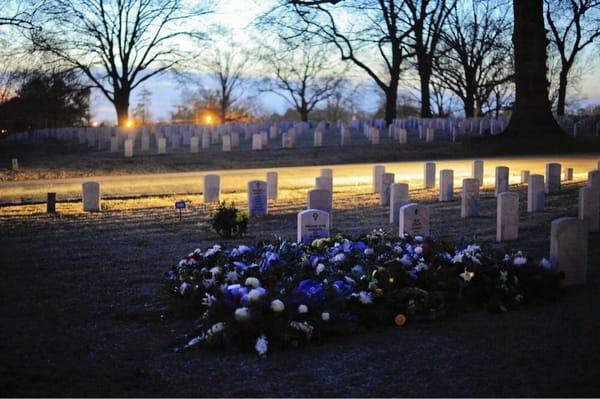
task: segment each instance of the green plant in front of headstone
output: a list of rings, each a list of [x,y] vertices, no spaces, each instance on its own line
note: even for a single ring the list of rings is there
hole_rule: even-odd
[[[244,236],[247,232],[248,220],[248,215],[244,212],[236,208],[233,202],[228,206],[225,201],[220,202],[212,218],[211,224],[213,228],[220,236],[225,238],[240,237]]]

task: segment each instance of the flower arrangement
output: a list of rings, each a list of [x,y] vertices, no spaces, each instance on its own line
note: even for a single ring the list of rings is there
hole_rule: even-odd
[[[247,214],[245,212],[238,210],[233,202],[228,207],[225,201],[220,202],[211,220],[211,225],[217,234],[224,238],[241,237],[246,234],[249,219]]]
[[[189,349],[204,346],[228,348],[252,348],[263,357],[274,347],[296,347],[306,342],[329,335],[350,333],[362,328],[386,324],[400,326],[416,321],[429,321],[469,306],[484,306],[493,311],[504,311],[536,298],[554,295],[563,276],[545,260],[536,264],[522,252],[486,251],[474,244],[455,246],[418,237],[393,237],[381,231],[375,231],[356,240],[340,237],[316,240],[307,245],[286,241],[260,242],[253,246],[242,245],[229,249],[216,245],[204,251],[198,249],[187,256],[164,275],[165,289],[191,308],[199,319],[198,326],[182,348]]]

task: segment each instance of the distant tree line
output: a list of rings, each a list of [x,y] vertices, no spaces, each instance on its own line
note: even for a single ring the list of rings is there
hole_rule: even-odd
[[[252,38],[253,51],[241,51],[226,33],[218,42],[205,17],[217,8],[216,0],[192,2],[181,0],[45,0],[25,3],[7,0],[0,0],[0,25],[10,26],[27,40],[31,53],[44,60],[41,66],[70,71],[113,104],[120,126],[133,116],[146,122],[151,93],[139,96],[137,104],[132,105],[134,92],[140,94],[144,83],[168,71],[175,72],[184,88],[184,101],[173,113],[173,119],[197,121],[205,113],[220,122],[248,120],[267,113],[255,104],[257,95],[267,92],[285,99],[290,107],[289,114],[304,120],[317,115],[324,118],[347,117],[361,113],[361,97],[372,94],[371,85],[377,91],[381,106],[374,112],[390,123],[395,117],[415,114],[424,118],[460,113],[468,117],[510,111],[513,117],[507,132],[536,131],[561,134],[550,112],[564,115],[568,105],[568,93],[577,77],[575,73],[600,36],[600,0],[275,0],[272,8],[254,22],[260,35]],[[16,91],[3,91],[16,96]]]

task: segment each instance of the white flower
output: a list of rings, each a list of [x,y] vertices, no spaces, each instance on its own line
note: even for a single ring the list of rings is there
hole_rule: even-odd
[[[527,263],[527,258],[522,256],[518,256],[513,259],[513,263],[516,267],[517,266],[523,265]]]
[[[408,266],[412,265],[412,261],[410,257],[406,254],[404,254],[402,258],[399,260],[404,266]]]
[[[414,248],[414,250],[415,254],[420,255],[423,253],[423,248],[420,246],[418,246]]]
[[[306,305],[302,304],[300,306],[299,304],[297,311],[299,312],[297,313],[303,314],[308,312],[308,307]]]
[[[205,293],[205,295],[202,301],[202,305],[209,307],[216,301],[216,297],[208,293]]]
[[[364,254],[367,256],[372,255],[374,252],[373,248],[367,248],[364,250]]]
[[[185,295],[192,287],[189,283],[185,282],[181,284],[179,290],[181,295]]]
[[[258,338],[255,345],[255,349],[257,352],[259,356],[265,356],[268,350],[268,341],[265,336],[266,335],[262,335],[258,337]]]
[[[372,294],[366,291],[361,291],[357,294],[353,294],[353,296],[358,297],[360,302],[363,304],[371,304],[373,300],[372,298]]]
[[[500,281],[505,282],[507,281],[508,273],[509,272],[504,271],[500,271]]]
[[[229,271],[225,276],[225,281],[228,282],[236,282],[238,279],[238,275],[236,271],[235,270],[233,271]]]
[[[272,301],[270,306],[273,311],[279,313],[277,312],[282,312],[285,308],[285,307],[284,303],[280,300],[278,299],[276,299]]]
[[[235,311],[235,319],[239,321],[245,321],[249,319],[250,318],[250,314],[247,307],[242,307],[241,308],[237,308]]]
[[[248,294],[248,300],[252,302],[253,301],[257,301],[260,299],[261,295],[262,294],[260,290],[255,288],[255,289],[250,290],[250,291]]]
[[[204,338],[204,336],[199,336],[190,340],[185,346],[189,348],[190,347],[194,346],[200,343]]]
[[[330,313],[328,312],[323,312],[321,315],[322,320],[324,321],[328,321],[330,318]]]
[[[225,324],[222,322],[221,322],[214,324],[206,333],[206,338],[209,340],[215,335],[224,330],[225,328]]]
[[[470,272],[465,268],[463,273],[460,274],[460,275],[463,279],[465,282],[469,282],[473,278],[475,274],[474,272]]]
[[[202,252],[200,248],[198,248],[194,250],[193,253],[196,254],[201,254]]]
[[[423,270],[427,270],[428,268],[428,266],[424,263],[421,262],[415,266],[415,271],[418,272],[422,271]]]
[[[543,258],[540,262],[540,266],[547,269],[552,269],[553,267],[552,263],[545,258]]]
[[[462,263],[464,254],[460,252],[456,254],[455,255],[452,259],[452,263]]]
[[[244,245],[239,245],[237,249],[239,254],[243,254],[249,252],[250,250],[250,248],[248,246]]]
[[[213,277],[215,277],[221,273],[221,268],[217,266],[216,266],[210,269],[211,274],[212,272]]]
[[[182,267],[186,266],[188,262],[187,263],[187,259],[183,259],[179,261],[178,266],[181,267]]]
[[[245,282],[245,285],[248,286],[255,288],[259,287],[260,286],[260,282],[257,278],[253,277],[248,277]]]
[[[316,274],[318,275],[324,271],[325,269],[325,265],[323,263],[319,263],[316,268]]]
[[[340,263],[345,261],[346,257],[344,253],[339,253],[332,258],[335,263]]]

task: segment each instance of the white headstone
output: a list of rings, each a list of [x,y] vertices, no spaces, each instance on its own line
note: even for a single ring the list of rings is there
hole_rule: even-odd
[[[100,184],[97,182],[93,182],[89,181],[82,184],[82,194],[83,210],[87,212],[96,212],[100,211],[101,207],[101,201]]]
[[[432,128],[427,128],[426,133],[426,143],[430,143],[434,142],[434,129]]]
[[[494,193],[496,197],[503,192],[509,191],[509,168],[504,166],[497,166],[495,172],[495,191]]]
[[[371,144],[376,145],[380,143],[380,133],[379,129],[375,128],[374,127],[371,131]]]
[[[231,133],[231,146],[234,147],[238,147],[240,143],[240,135],[238,132],[235,132]]]
[[[330,233],[330,215],[324,211],[316,209],[309,209],[298,213],[297,220],[297,241],[300,243],[311,243],[313,240],[321,238],[328,238]]]
[[[225,152],[230,152],[232,147],[231,140],[231,136],[229,135],[224,135],[222,138],[222,151]]]
[[[527,205],[527,210],[529,213],[536,212],[544,211],[545,194],[544,179],[543,175],[534,174],[529,176],[528,186],[527,191],[528,200]]]
[[[475,217],[479,215],[479,180],[471,178],[469,179],[463,179],[461,197],[461,218]]]
[[[278,196],[278,173],[273,171],[266,173],[267,183],[268,199],[273,200],[277,200]]]
[[[563,180],[568,181],[572,181],[573,179],[573,168],[566,168],[565,167],[564,172]]]
[[[253,180],[248,182],[248,217],[257,217],[264,216],[268,214],[268,186],[267,182],[258,180]]]
[[[129,138],[124,141],[124,156],[128,158],[134,157],[133,156],[133,139]]]
[[[316,147],[321,147],[323,144],[323,132],[320,130],[315,130],[314,134],[313,135],[313,146]]]
[[[394,224],[399,222],[399,209],[404,205],[408,204],[409,200],[409,185],[405,183],[395,183],[391,185],[390,194],[390,223]]]
[[[497,221],[496,240],[499,242],[518,240],[519,220],[519,197],[517,192],[503,192],[498,195],[497,200]]]
[[[204,175],[204,203],[218,202],[220,199],[220,194],[221,190],[220,185],[220,176],[216,175],[209,175]]]
[[[440,182],[439,197],[439,201],[444,202],[449,201],[453,201],[453,186],[454,174],[453,170],[444,169],[440,171]]]
[[[319,176],[315,178],[315,187],[318,189],[327,190],[332,192],[333,190],[333,179],[329,177],[323,176]]]
[[[205,131],[202,135],[202,142],[201,140],[202,148],[203,150],[207,150],[210,149],[211,143],[211,137],[210,133],[206,132]]]
[[[252,137],[252,150],[262,150],[263,142],[263,140],[260,134],[253,134]]]
[[[586,283],[587,276],[588,256],[588,231],[586,223],[572,217],[563,217],[558,219],[553,220],[551,224],[550,251],[550,262],[565,274],[564,285],[581,285]]]
[[[472,164],[472,178],[480,180],[479,181],[479,185],[482,186],[484,182],[484,161],[482,160],[474,160]]]
[[[380,192],[381,184],[381,177],[385,171],[385,166],[381,165],[374,165],[372,171],[372,192],[374,193],[378,193]]]
[[[547,163],[546,166],[546,193],[551,194],[560,192],[561,186],[561,163]]]
[[[426,237],[430,235],[430,227],[429,225],[430,221],[429,208],[426,206],[412,203],[402,206],[399,210],[399,236],[402,237],[407,234],[413,237],[418,236]]]
[[[436,173],[436,164],[432,162],[426,162],[424,165],[424,188],[429,189],[433,188],[435,187]]]
[[[524,170],[522,171],[521,172],[521,184],[528,184],[530,173],[530,171],[528,170]]]
[[[598,188],[600,189],[600,170],[596,170],[588,172],[588,179],[587,184],[593,187]]]
[[[117,153],[119,150],[119,138],[115,136],[116,137],[111,137],[110,144],[110,152],[113,153]]]
[[[332,192],[328,190],[318,189],[313,189],[308,191],[307,200],[307,209],[318,209],[326,212],[331,214],[332,206]]]
[[[157,150],[158,154],[165,154],[166,152],[166,138],[162,137],[159,137],[157,141]]]
[[[13,158],[11,161],[11,167],[13,171],[18,171],[19,169],[18,159],[17,158]]]
[[[147,134],[143,134],[141,137],[141,151],[145,151],[146,152],[150,150],[150,136]]]
[[[408,140],[408,134],[406,129],[402,128],[398,130],[398,140],[399,144],[407,144]]]
[[[395,175],[391,173],[384,173],[381,177],[381,188],[379,193],[380,199],[380,205],[384,206],[388,206],[390,203],[391,187],[395,179]]]
[[[330,168],[322,168],[320,171],[320,176],[329,177],[329,178],[333,178],[333,170]]]
[[[600,231],[600,189],[589,186],[585,186],[579,189],[579,198],[578,215],[580,220],[586,221],[590,232],[596,232]]]
[[[190,152],[193,153],[197,153],[199,152],[200,142],[200,138],[195,136],[190,138]]]

